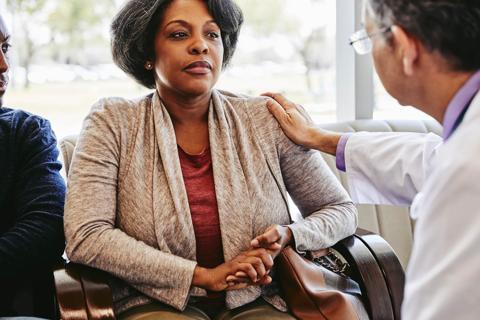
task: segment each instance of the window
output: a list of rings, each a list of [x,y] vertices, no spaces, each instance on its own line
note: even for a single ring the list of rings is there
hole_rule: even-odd
[[[381,82],[377,74],[374,72],[374,97],[375,105],[373,115],[374,119],[433,119],[433,118],[426,114],[410,106],[402,106],[391,96],[387,92]]]
[[[335,50],[336,20],[335,16],[336,4],[334,0],[236,0],[246,16],[236,55],[230,68],[226,71],[217,87],[233,91],[254,95],[267,91],[281,92],[286,94],[289,99],[304,106],[316,121],[335,121]]]
[[[15,1],[0,0],[0,7],[12,34],[13,52],[10,74],[13,80],[5,98],[5,105],[26,110],[50,119],[58,138],[79,133],[83,119],[88,113],[92,104],[101,97],[111,96],[134,97],[150,92],[129,78],[112,63],[109,42],[109,23],[123,2],[119,0],[57,0],[53,1],[39,0]],[[284,92],[291,100],[304,105],[316,121],[335,121],[335,0],[236,0],[246,16],[237,50],[233,60],[220,79],[217,88],[253,95],[268,91]]]
[[[4,100],[4,106],[23,109],[42,116],[50,120],[58,138],[79,133],[84,119],[93,103],[102,97],[111,96],[134,97],[149,91],[125,76],[123,72],[114,65],[111,58],[109,42],[109,24],[120,4],[118,0],[57,0],[53,1],[39,0],[7,1],[0,1],[0,8],[6,8],[2,12],[12,35],[12,52],[10,70],[11,82]]]

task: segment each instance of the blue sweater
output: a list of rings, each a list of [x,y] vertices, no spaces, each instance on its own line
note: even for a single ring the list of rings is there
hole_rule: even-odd
[[[4,108],[0,108],[0,283],[10,282],[39,270],[49,268],[53,263],[58,261],[64,249],[63,214],[65,191],[65,184],[60,174],[61,164],[58,160],[58,150],[56,146],[56,139],[48,121],[23,111]]]

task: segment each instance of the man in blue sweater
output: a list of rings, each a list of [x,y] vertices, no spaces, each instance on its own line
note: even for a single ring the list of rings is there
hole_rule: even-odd
[[[57,159],[59,154],[56,145],[56,139],[48,121],[23,111],[3,108],[3,100],[8,84],[10,37],[2,17],[0,16],[0,160],[0,316],[17,316],[13,301],[17,292],[42,277],[51,276],[53,264],[60,261],[64,249],[63,216],[65,185],[60,173],[61,164]]]

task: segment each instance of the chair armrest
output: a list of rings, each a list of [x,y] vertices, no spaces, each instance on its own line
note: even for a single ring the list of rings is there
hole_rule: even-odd
[[[378,261],[375,255],[362,239],[360,235],[353,235],[335,244],[333,248],[341,254],[350,265],[350,276],[359,283],[362,293],[363,301],[369,315],[370,319],[374,320],[379,319],[397,319],[394,314],[394,309],[387,282],[384,275],[384,271]]]
[[[101,271],[83,265],[72,263],[68,263],[62,268],[58,268],[54,273],[57,302],[60,318],[64,320],[74,319],[76,320],[83,319],[87,320],[92,319],[115,319],[111,290],[107,283],[108,275]]]
[[[370,250],[377,261],[383,273],[389,292],[395,317],[395,319],[400,319],[401,315],[401,306],[403,299],[405,280],[405,274],[400,262],[393,249],[381,236],[362,229],[358,229],[356,235]]]

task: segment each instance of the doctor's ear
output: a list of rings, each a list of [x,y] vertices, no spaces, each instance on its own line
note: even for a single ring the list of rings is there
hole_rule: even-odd
[[[391,27],[391,31],[393,36],[393,41],[394,41],[397,52],[402,60],[403,67],[405,74],[409,76],[413,75],[414,70],[414,66],[417,61],[419,54],[419,49],[418,44],[416,39],[409,34],[401,27],[395,25]]]

